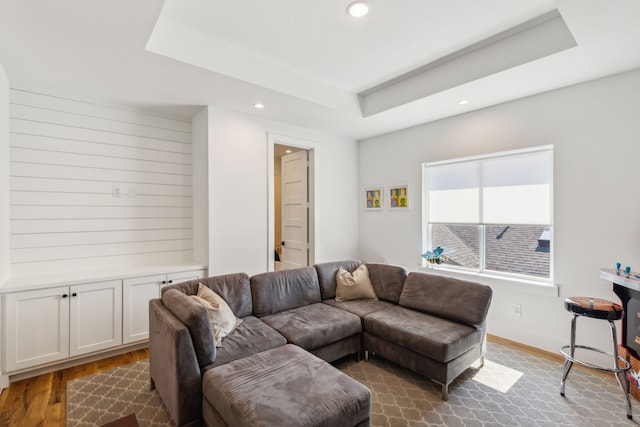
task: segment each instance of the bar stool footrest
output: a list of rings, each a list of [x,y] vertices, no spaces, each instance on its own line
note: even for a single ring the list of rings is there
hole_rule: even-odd
[[[593,364],[582,360],[577,359],[571,356],[567,351],[571,349],[570,345],[561,347],[561,352],[565,358],[571,362],[575,363],[584,367],[597,370],[606,372],[619,373],[627,371],[632,368],[629,362],[620,356],[617,356],[618,360],[624,364],[624,367],[610,368],[598,365]],[[616,356],[613,353],[605,351],[604,350],[588,346],[580,345],[576,345],[573,347],[581,349],[595,352],[606,355],[612,357]]]

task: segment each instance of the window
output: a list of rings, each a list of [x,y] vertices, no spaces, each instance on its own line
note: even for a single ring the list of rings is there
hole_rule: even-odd
[[[552,280],[552,267],[551,263],[553,151],[551,145],[526,150],[498,153],[485,156],[424,164],[424,223],[425,251],[441,246],[448,259],[445,265],[465,270],[524,277],[544,281]]]

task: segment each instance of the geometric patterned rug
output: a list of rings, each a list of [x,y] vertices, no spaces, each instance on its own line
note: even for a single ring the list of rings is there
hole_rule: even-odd
[[[371,425],[376,427],[399,426],[423,427],[430,426],[598,426],[628,426],[637,424],[626,418],[625,401],[614,377],[573,368],[567,381],[564,398],[558,393],[563,364],[542,358],[520,350],[489,341],[485,366],[481,369],[469,368],[449,386],[448,402],[440,400],[440,385],[378,357],[358,363],[352,358],[341,360],[334,365],[371,389],[373,396],[371,416]],[[169,416],[156,391],[149,390],[148,360],[146,360],[67,382],[67,426],[99,426],[134,412],[141,427],[172,426]],[[640,404],[632,398],[633,413],[640,420]]]
[[[150,390],[150,383],[148,359],[116,368],[76,379],[67,382],[67,427],[79,427],[100,426],[130,414],[135,414],[140,426],[158,427],[173,426],[168,413],[158,393]]]

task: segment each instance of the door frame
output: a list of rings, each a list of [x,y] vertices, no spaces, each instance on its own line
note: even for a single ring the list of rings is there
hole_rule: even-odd
[[[274,187],[274,177],[275,173],[274,162],[274,145],[285,145],[304,149],[308,151],[309,172],[308,179],[308,192],[309,202],[308,225],[309,252],[308,261],[309,265],[315,264],[316,207],[315,200],[315,186],[317,175],[316,158],[318,145],[315,141],[268,132],[267,137],[267,195],[268,199],[267,236],[267,271],[275,271],[275,246],[274,242],[275,230],[274,224],[275,216],[275,211],[274,200],[275,196]]]

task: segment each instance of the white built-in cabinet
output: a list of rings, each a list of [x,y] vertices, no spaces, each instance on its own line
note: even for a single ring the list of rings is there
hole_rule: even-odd
[[[3,376],[16,372],[24,372],[34,368],[51,365],[70,359],[77,359],[84,355],[95,354],[116,349],[127,344],[148,340],[148,308],[150,299],[159,298],[161,288],[165,285],[205,277],[205,270],[194,270],[94,282],[27,290],[4,291],[2,317],[4,360],[2,371]]]
[[[11,293],[5,295],[5,370],[9,372],[52,362],[117,346],[122,344],[122,288],[120,279],[102,282]]]
[[[203,270],[156,275],[126,279],[123,282],[123,310],[124,314],[123,323],[123,343],[133,343],[139,341],[148,339],[149,333],[149,323],[148,306],[150,300],[161,296],[161,291],[162,287],[172,284],[204,277],[204,270]]]

